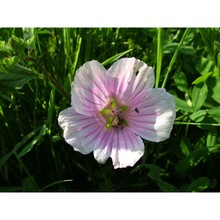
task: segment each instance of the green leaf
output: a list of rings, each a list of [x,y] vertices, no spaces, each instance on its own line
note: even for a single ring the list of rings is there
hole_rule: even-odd
[[[209,187],[209,182],[210,184],[209,178],[205,177],[201,177],[195,180],[191,183],[189,185],[186,189],[187,192],[199,192],[203,191]]]
[[[199,77],[195,80],[191,83],[194,84],[205,83],[206,81],[209,77],[210,76],[214,73],[212,72],[208,72],[203,75]]]
[[[185,176],[191,167],[197,166],[198,163],[208,154],[208,150],[207,147],[201,147],[196,149],[192,152],[186,157],[182,159],[177,163],[176,167],[175,167],[177,172],[181,177]]]
[[[12,36],[9,40],[8,42],[9,44],[16,54],[19,54],[26,46],[26,44],[23,39],[19,38],[14,35],[12,35]]]
[[[3,87],[7,87],[11,88],[20,89],[28,82],[36,77],[34,73],[32,71],[25,67],[18,64],[15,65],[7,69],[6,72],[0,72],[0,85]]]
[[[176,104],[176,108],[181,110],[185,112],[193,112],[193,111],[192,107],[187,104],[188,103],[179,98],[175,96],[174,95],[174,99]]]
[[[219,96],[220,92],[220,79],[218,78],[216,78],[216,83],[214,87],[212,87],[212,91],[213,91],[212,97],[214,100],[220,104],[220,94]]]
[[[154,164],[146,164],[146,165],[145,167],[149,169],[149,171],[148,175],[152,180],[157,181],[161,181],[161,175],[160,177],[161,168],[158,166]]]
[[[189,116],[191,120],[193,120],[195,122],[199,122],[203,121],[203,120],[205,117],[207,113],[207,110],[199,110],[193,113]]]
[[[202,75],[206,74],[210,72],[212,72],[214,65],[214,64],[210,59],[202,57],[196,65],[196,70]]]
[[[169,183],[165,181],[161,181],[163,180],[159,181],[158,180],[157,184],[162,191],[167,192],[179,192],[179,191],[176,187]]]
[[[5,41],[0,41],[0,49],[4,48],[5,46]]]
[[[174,53],[178,46],[178,43],[171,43],[167,44],[163,46],[164,54],[173,53]],[[180,49],[180,52],[184,54],[191,55],[195,55],[196,51],[194,47],[190,46],[183,45]]]
[[[220,122],[220,107],[218,106],[219,107],[214,107],[208,110],[207,112],[210,117],[214,118],[214,120],[216,120],[219,124]]]
[[[102,63],[103,67],[104,66],[113,62],[114,62],[120,58],[133,50],[134,49],[131,49],[127,50],[123,52],[117,54],[111,57],[103,62]]]
[[[183,45],[181,49],[181,51],[183,54],[190,55],[195,55],[196,51],[194,47],[192,46],[185,46]]]
[[[166,54],[170,53],[174,53],[178,46],[178,43],[170,43],[163,46],[163,53]]]
[[[220,42],[218,41],[214,41],[214,45],[217,50],[220,51]]]
[[[198,85],[194,86],[194,87],[192,91],[192,105],[193,109],[195,112],[199,110],[202,106],[204,102],[206,99],[208,93],[208,89],[206,84],[202,85]]]
[[[182,72],[176,72],[174,75],[174,80],[177,87],[180,91],[187,93],[188,91],[188,84],[185,74]]]
[[[182,138],[180,145],[180,147],[184,155],[186,156],[190,155],[190,153],[189,149],[190,143],[188,139],[184,138]]]
[[[208,134],[206,140],[206,145],[208,148],[214,146],[216,146],[217,142],[218,135],[217,130],[216,128],[212,128],[212,129],[208,131]],[[212,149],[211,150],[212,152]]]
[[[141,164],[137,166],[131,171],[132,174],[138,172],[138,171],[144,169],[142,168],[149,169],[149,171],[147,175],[154,181],[161,181],[161,174],[160,174],[162,170],[158,165],[152,164]]]
[[[217,66],[220,73],[220,51],[217,56]]]
[[[26,44],[28,49],[34,49],[34,41],[35,37],[34,28],[23,28],[23,34],[24,40]]]
[[[39,189],[34,181],[34,177],[32,176],[28,177],[27,177],[22,180],[23,191],[26,192],[34,192],[39,191]]]

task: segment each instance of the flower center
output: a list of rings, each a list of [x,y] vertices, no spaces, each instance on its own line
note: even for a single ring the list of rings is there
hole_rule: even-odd
[[[102,116],[106,122],[105,126],[106,130],[109,130],[111,127],[116,128],[123,128],[124,126],[128,126],[128,125],[127,121],[123,118],[123,114],[128,108],[128,106],[124,105],[119,105],[116,101],[115,99],[111,99],[109,104],[102,110],[100,112]]]

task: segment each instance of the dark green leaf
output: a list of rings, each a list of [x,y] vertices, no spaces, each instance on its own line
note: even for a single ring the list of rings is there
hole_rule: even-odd
[[[34,192],[39,191],[39,189],[34,181],[34,179],[32,175],[31,177],[27,177],[22,180],[23,191],[26,192]]]
[[[190,155],[189,155],[178,162],[175,168],[176,168],[177,172],[180,176],[184,176],[186,175],[188,170],[192,167],[197,166],[197,165],[208,153],[208,149],[205,147],[201,147],[197,149],[190,153]]]
[[[180,145],[180,147],[184,155],[187,156],[190,154],[189,148],[190,146],[189,140],[185,138],[182,138]]]
[[[181,100],[183,99],[177,98],[179,97],[174,96],[174,99],[176,104],[176,108],[181,110],[185,112],[193,112],[193,110],[191,106],[186,103],[188,102]]]
[[[220,123],[220,107],[218,106],[219,107],[214,107],[208,110],[207,112],[209,116],[213,118],[219,123]]]
[[[159,181],[158,180],[157,184],[162,191],[167,192],[178,192],[179,191],[176,187],[169,183],[165,181],[161,181],[163,180]]]
[[[195,112],[199,110],[202,106],[206,98],[208,93],[208,89],[206,85],[206,84],[202,85],[198,85],[194,86],[192,93],[192,105],[193,109]]]
[[[220,42],[218,41],[214,41],[214,45],[219,52],[220,50]]]
[[[189,116],[191,120],[193,120],[195,122],[199,122],[203,121],[203,120],[205,117],[207,113],[207,110],[199,110],[193,113]]]
[[[188,91],[188,84],[185,74],[182,72],[176,72],[174,75],[174,80],[178,89],[183,92],[187,93]]]
[[[151,179],[155,181],[159,181],[161,180],[161,176],[160,174],[162,169],[157,165],[153,164],[143,164],[139,165],[132,170],[131,173],[135,173],[139,171],[139,170],[146,169],[146,168],[149,169],[148,175]]]
[[[18,54],[24,49],[26,45],[23,39],[19,38],[14,35],[12,35],[12,36],[9,40],[8,42],[9,44],[16,54]]]
[[[34,49],[34,41],[35,37],[34,28],[23,28],[23,33],[24,39],[27,45],[28,49]]]
[[[209,182],[209,178],[205,177],[201,177],[195,180],[191,183],[189,185],[186,190],[188,192],[199,192],[203,191],[208,188],[210,180]]]
[[[217,139],[218,135],[217,130],[218,129],[214,128],[210,130],[209,129],[208,134],[206,140],[206,145],[208,148],[216,145],[217,143]]]
[[[195,55],[196,51],[194,47],[190,46],[185,46],[183,45],[181,49],[181,52],[184,54],[191,55]]]
[[[174,53],[176,50],[178,46],[178,43],[171,43],[167,44],[163,46],[163,50],[164,54],[170,53]]]
[[[196,65],[196,70],[202,75],[206,74],[207,73],[212,72],[214,65],[214,64],[210,59],[202,57],[198,63]]]
[[[34,73],[30,70],[18,64],[17,64],[13,66],[9,68],[8,68],[6,72],[0,72],[0,85],[3,87],[7,87],[11,88],[20,89],[28,82],[36,77]]]
[[[213,93],[212,98],[217,102],[220,104],[220,94],[219,96],[220,92],[220,80],[218,77],[216,80],[216,84],[215,85],[212,89]]]
[[[150,170],[148,174],[148,175],[152,180],[156,181],[160,181],[161,180],[160,171],[161,173],[161,168],[158,166],[154,164],[146,164],[146,166],[144,166]]]

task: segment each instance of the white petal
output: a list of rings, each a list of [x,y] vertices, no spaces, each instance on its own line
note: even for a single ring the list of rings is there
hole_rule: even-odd
[[[141,138],[135,134],[130,131],[129,128],[124,127],[123,129],[116,129],[115,131],[114,138],[112,142],[112,147],[111,156],[113,163],[114,168],[124,168],[129,166],[133,166],[143,155],[144,151],[144,144]]]
[[[87,154],[93,151],[94,149],[94,145],[95,141],[100,134],[101,132],[104,128],[103,122],[98,119],[100,118],[93,116],[95,117],[91,117],[80,114],[76,112],[75,111],[72,107],[71,107],[61,111],[58,118],[58,122],[61,128],[64,130],[63,135],[66,142],[71,145],[74,149],[75,150],[80,152],[83,154]]]
[[[134,99],[130,109],[130,112],[126,115],[126,119],[128,123],[130,129],[132,129],[134,133],[136,133],[146,140],[157,142],[165,140],[170,137],[170,133],[173,127],[173,123],[175,119],[176,115],[175,103],[172,95],[168,94],[165,89],[150,89],[143,93],[146,97],[139,95],[141,98],[136,97],[136,100]]]
[[[105,107],[108,103],[108,92],[105,86],[106,76],[106,71],[102,65],[97,61],[93,60],[94,61],[87,62],[76,71],[75,78],[72,84],[71,97],[71,102],[74,109],[78,112],[85,115],[93,115]]]

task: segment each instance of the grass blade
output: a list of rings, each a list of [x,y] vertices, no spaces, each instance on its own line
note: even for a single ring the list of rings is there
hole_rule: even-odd
[[[162,34],[163,30],[162,28],[158,28],[157,31],[158,35],[157,36],[157,60],[156,73],[156,77],[155,88],[158,88],[159,84],[161,70],[162,62],[163,49]]]
[[[166,72],[164,80],[162,86],[162,88],[164,88],[167,82],[169,74],[171,70],[173,65],[176,60],[178,54],[184,41],[190,30],[190,28],[187,28],[184,33],[180,42],[178,45],[178,46],[168,66],[167,72]]]
[[[117,54],[111,57],[103,62],[102,63],[103,67],[104,66],[113,62],[117,60],[126,54],[132,51],[134,49],[131,49],[127,50],[123,52]]]

